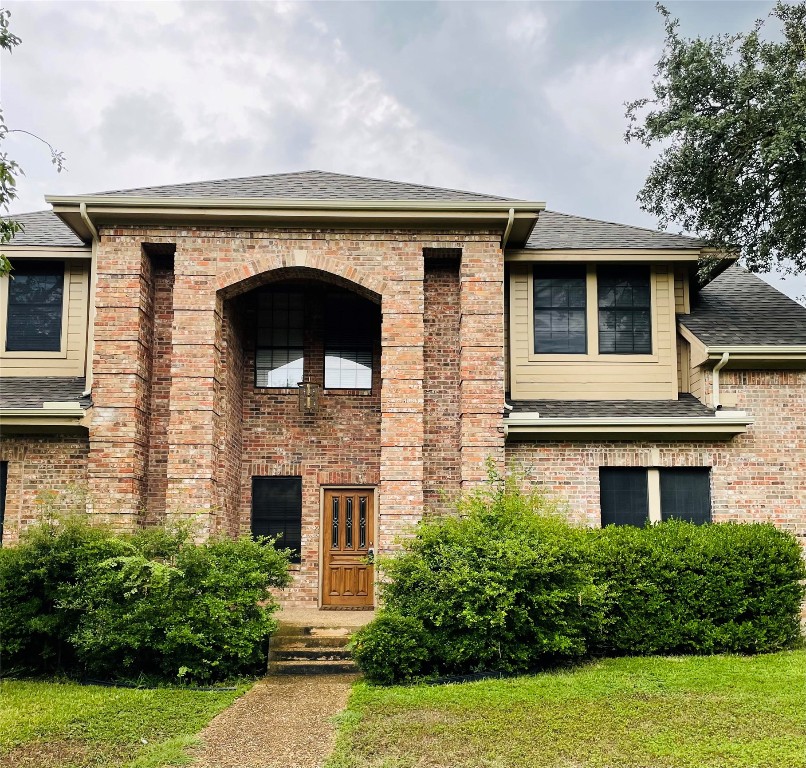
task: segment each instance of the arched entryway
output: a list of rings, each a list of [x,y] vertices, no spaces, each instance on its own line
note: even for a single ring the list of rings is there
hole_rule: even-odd
[[[381,448],[381,326],[380,296],[365,286],[319,269],[295,266],[250,276],[222,291],[222,388],[223,430],[219,482],[226,525],[232,531],[281,536],[279,545],[293,549],[294,599],[342,607],[371,607],[373,574],[367,558],[374,547]]]

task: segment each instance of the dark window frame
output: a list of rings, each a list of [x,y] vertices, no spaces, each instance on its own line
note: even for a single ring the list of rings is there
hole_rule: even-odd
[[[677,519],[699,524],[712,523],[711,467],[664,467],[659,469],[660,481],[660,502],[661,520]],[[683,484],[679,482],[678,487],[672,488],[668,481],[674,478],[686,478],[696,478],[701,486],[693,496],[694,501],[687,504],[683,514],[675,514],[676,510],[669,509],[675,502],[669,497],[673,495],[678,499],[691,491],[691,484],[688,488]],[[665,494],[668,502],[664,504]]]
[[[588,272],[586,264],[541,264],[534,265],[532,273],[532,304],[533,354],[538,355],[587,355],[589,346],[588,329],[588,307],[587,286]],[[538,314],[548,315],[550,327],[556,315],[566,315],[567,334],[567,349],[540,349],[540,336],[538,332]],[[572,316],[582,316],[582,331],[581,348],[572,348],[570,325]],[[572,291],[568,284],[572,281],[581,283],[582,302],[572,302]],[[552,295],[548,304],[540,305],[538,294],[544,287],[549,289]],[[554,292],[566,290],[567,302],[554,304]],[[555,334],[552,328],[552,342]],[[565,282],[565,288],[560,284]]]
[[[250,514],[250,532],[253,537],[262,536],[277,536],[282,526],[284,535],[277,540],[276,546],[280,549],[292,548],[291,564],[301,564],[302,510],[302,476],[280,475],[277,476],[252,476],[252,494]],[[275,522],[274,526],[269,522],[267,516],[258,516],[263,518],[264,525],[260,526],[261,530],[256,531],[256,508],[257,486],[262,483],[268,485],[272,483],[280,484],[284,482],[289,485],[291,480],[295,484],[294,494],[298,496],[298,510],[295,510],[295,514],[298,518],[293,521],[293,536],[289,537],[288,520],[281,520],[282,524]]]
[[[5,327],[4,351],[13,355],[61,355],[65,354],[65,337],[67,306],[69,287],[67,276],[67,262],[63,260],[26,260],[14,262],[14,267],[8,279]],[[14,341],[12,337],[16,324],[25,313],[25,307],[34,310],[48,308],[58,308],[58,324],[54,332],[46,337],[47,344],[36,346],[20,346],[24,341]],[[21,286],[20,279],[37,274],[60,278],[57,301],[15,302],[15,288]],[[26,323],[23,319],[23,326],[38,324],[33,318]]]
[[[599,265],[596,272],[597,292],[597,309],[598,351],[600,355],[653,355],[652,292],[652,271],[648,265]],[[645,288],[646,296],[645,303],[635,303],[636,284],[630,286],[631,303],[619,303],[620,299],[616,294],[618,282],[624,282],[632,279],[646,283],[639,288]],[[631,340],[630,349],[620,347],[619,331],[617,327],[619,316],[631,318]],[[646,314],[646,325],[645,330],[646,346],[637,347],[636,318]],[[614,334],[612,349],[603,349],[603,337],[610,333]],[[613,303],[603,305],[603,293],[613,290]],[[612,317],[613,330],[603,329],[603,318]],[[639,327],[643,337],[644,329]]]
[[[302,368],[300,375],[300,382],[304,380],[306,365],[306,350],[305,338],[307,327],[306,291],[302,288],[272,287],[261,292],[257,299],[254,365],[254,387],[258,389],[281,390],[297,389],[298,384],[291,384],[277,385],[261,383],[259,377],[261,371],[268,370],[269,377],[273,369],[264,369],[259,366],[258,359],[261,352],[286,351],[290,355],[295,349],[301,352]],[[300,345],[261,344],[260,336],[262,327],[272,327],[261,325],[261,318],[266,309],[260,305],[265,296],[275,297],[280,294],[299,296],[302,314],[302,340]],[[289,325],[286,329],[288,334],[297,329],[293,328]],[[288,314],[290,315],[292,308],[288,306]],[[274,313],[273,298],[271,313]]]
[[[600,508],[600,520],[602,527],[609,525],[633,525],[637,527],[643,527],[650,521],[649,492],[647,478],[647,468],[641,467],[618,467],[608,466],[599,468]],[[613,512],[608,508],[609,502],[605,503],[606,493],[615,494],[618,489],[605,489],[604,478],[615,481],[617,477],[623,481],[631,476],[634,480],[641,476],[643,484],[643,497],[641,501],[645,514],[640,517],[634,513],[623,514],[620,507],[614,506],[617,511]],[[632,492],[641,489],[628,489]],[[606,522],[605,517],[609,518]]]
[[[698,524],[707,524],[712,522],[712,500],[711,487],[712,467],[656,467],[604,467],[599,467],[600,499],[600,517],[601,525],[636,525],[640,527],[652,521],[649,494],[649,471],[655,471],[659,473],[660,486],[659,490],[660,522],[666,521],[672,518]],[[606,520],[606,517],[614,517],[607,508],[609,503],[606,499],[602,478],[609,475],[612,479],[616,474],[642,476],[646,510],[646,518],[641,520],[639,526],[637,516],[631,521]],[[692,485],[672,488],[669,482],[672,478],[684,478],[688,475],[696,479],[701,486],[691,494]],[[669,500],[672,494],[678,497],[684,497],[685,502],[683,514],[669,508],[675,505]],[[685,500],[686,492],[690,493],[690,500]],[[664,496],[668,501],[664,505]]]

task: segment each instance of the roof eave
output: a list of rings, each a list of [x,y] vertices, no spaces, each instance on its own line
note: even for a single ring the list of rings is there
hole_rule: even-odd
[[[707,343],[682,321],[678,323],[679,333],[689,342],[697,345],[700,356],[700,364],[708,363],[715,364],[728,352],[729,358],[724,368],[756,367],[768,365],[790,368],[806,368],[806,344],[779,344],[781,345]]]
[[[0,425],[5,430],[17,432],[71,428],[83,431],[88,429],[91,416],[91,409],[84,409],[77,402],[75,406],[27,408],[0,408]]]
[[[511,415],[504,422],[504,435],[511,438],[576,440],[588,438],[622,440],[641,438],[674,439],[729,439],[746,431],[753,421],[745,415],[690,418],[608,418],[541,418],[537,415]]]
[[[103,225],[104,221],[149,221],[160,223],[176,220],[209,224],[216,220],[228,222],[293,221],[297,222],[380,223],[389,218],[422,224],[436,224],[460,221],[465,224],[472,223],[506,227],[511,209],[515,214],[510,240],[518,245],[526,242],[545,203],[521,201],[405,200],[309,200],[290,198],[166,198],[115,196],[45,196],[57,215],[83,240],[88,241],[92,235],[80,212],[81,204],[85,205],[87,214],[93,224]]]

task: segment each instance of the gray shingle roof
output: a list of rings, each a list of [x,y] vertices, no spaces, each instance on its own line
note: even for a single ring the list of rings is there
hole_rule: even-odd
[[[698,249],[704,246],[702,241],[691,237],[609,222],[597,220],[546,210],[540,213],[537,223],[526,245],[527,249],[555,250],[560,249],[639,248],[653,249]]]
[[[91,397],[82,397],[82,393],[85,389],[85,379],[81,377],[5,377],[0,380],[0,408],[41,408],[44,402],[79,402],[84,409],[91,406]]]
[[[691,314],[680,316],[679,321],[708,346],[723,345],[750,345],[773,346],[806,344],[806,309],[758,277],[737,265],[733,265],[704,287],[694,299]]]
[[[81,239],[62,221],[50,210],[17,214],[9,217],[23,225],[24,229],[15,236],[9,245],[15,246],[42,246],[65,247],[80,247],[85,245]]]
[[[94,194],[101,196],[132,196],[154,198],[190,197],[201,198],[226,197],[235,198],[286,198],[312,200],[405,200],[428,201],[432,200],[471,201],[504,201],[508,198],[402,182],[383,180],[312,170],[299,172],[148,187],[100,192]]]
[[[713,416],[714,411],[703,404],[691,394],[681,393],[678,400],[547,400],[509,401],[514,409],[506,415],[524,413],[538,413],[541,419],[612,418],[700,418]]]

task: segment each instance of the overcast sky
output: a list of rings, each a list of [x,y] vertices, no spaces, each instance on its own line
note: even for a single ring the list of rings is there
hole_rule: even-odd
[[[395,179],[544,201],[553,210],[650,227],[656,223],[634,201],[655,153],[624,141],[624,102],[647,94],[663,38],[662,24],[652,2],[321,2],[317,3],[185,2],[59,2],[9,2],[13,30],[24,43],[2,59],[2,103],[8,125],[42,135],[67,156],[67,170],[57,175],[46,149],[24,134],[9,137],[5,148],[26,170],[12,212],[43,210],[45,193],[75,194],[147,185],[315,169]],[[746,30],[773,7],[771,2],[699,2],[667,2],[688,35]],[[806,293],[804,276],[783,283],[790,296]]]

